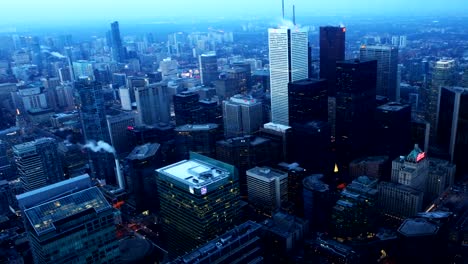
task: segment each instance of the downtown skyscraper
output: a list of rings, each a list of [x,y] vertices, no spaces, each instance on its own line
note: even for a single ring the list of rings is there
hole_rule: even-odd
[[[399,101],[400,95],[399,87],[397,82],[398,68],[398,47],[379,45],[373,46],[369,46],[363,45],[360,49],[360,59],[364,61],[365,60],[377,60],[377,84],[376,95],[379,95],[387,97],[392,101]]]
[[[116,20],[115,22],[111,23],[111,39],[112,57],[113,61],[118,62],[123,62],[125,59],[125,52],[124,47],[123,47],[120,33],[119,24]]]
[[[54,263],[120,263],[119,241],[116,236],[116,228],[114,222],[116,211],[106,200],[99,188],[94,186],[89,176],[85,174],[70,179],[49,185],[17,196],[19,206],[23,214],[26,231],[35,263],[45,264]]]
[[[345,36],[346,28],[341,26],[337,27],[329,26],[324,27],[320,27],[320,78],[326,79],[328,84],[328,93],[330,96],[334,96],[336,90],[335,88],[336,62],[345,60]]]
[[[57,150],[57,141],[51,138],[42,138],[16,145],[12,148],[15,161],[17,167],[20,180],[24,191],[31,191],[63,180],[64,176],[59,156]]]
[[[282,28],[272,28],[268,29],[269,56],[270,68],[271,107],[272,122],[283,125],[289,125],[288,87],[288,83],[308,78],[308,33],[305,29],[281,27]]]
[[[88,79],[81,79],[75,83],[74,86],[78,93],[80,101],[79,106],[83,132],[86,141],[100,141],[111,142],[107,124],[102,84]],[[106,153],[88,151],[90,162],[92,172],[96,178],[102,179],[106,179],[108,183],[114,183],[115,182],[113,162],[113,158],[112,154]]]

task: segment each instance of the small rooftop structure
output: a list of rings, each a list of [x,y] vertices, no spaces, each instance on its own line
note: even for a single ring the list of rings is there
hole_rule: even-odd
[[[160,147],[160,144],[156,143],[149,143],[135,147],[132,151],[127,157],[127,159],[132,160],[142,160],[152,156],[156,154],[156,153]]]
[[[287,173],[276,170],[269,167],[255,167],[253,168],[248,170],[247,173],[249,176],[262,179],[270,182],[276,180],[274,179],[278,178],[280,179],[285,178],[289,175]]]
[[[235,176],[234,173],[235,170],[233,166],[201,155],[196,153],[190,152],[190,160],[184,160],[164,167],[157,170],[159,176],[172,183],[177,185],[193,194],[202,195],[208,194],[207,192],[216,188]]]

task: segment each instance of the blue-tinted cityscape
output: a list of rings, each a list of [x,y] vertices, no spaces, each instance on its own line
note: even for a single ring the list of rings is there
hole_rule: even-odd
[[[468,14],[468,4],[461,0],[367,1],[244,0],[154,1],[32,1],[20,0],[0,3],[0,263],[87,263],[258,264],[262,263],[335,264],[379,263],[386,264],[468,264]]]

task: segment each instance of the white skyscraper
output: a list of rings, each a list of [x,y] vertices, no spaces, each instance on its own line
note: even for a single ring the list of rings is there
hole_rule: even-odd
[[[308,34],[307,30],[295,28],[292,29],[283,27],[276,29],[268,29],[269,52],[270,74],[271,102],[272,122],[284,125],[289,125],[288,108],[288,83],[294,81],[308,78]]]

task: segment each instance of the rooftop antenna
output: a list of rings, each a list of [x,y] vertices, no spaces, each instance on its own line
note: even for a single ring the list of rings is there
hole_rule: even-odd
[[[284,0],[282,0],[282,15],[283,21],[285,16],[284,7]]]
[[[295,5],[293,5],[293,23],[294,27],[296,24],[295,9]]]

